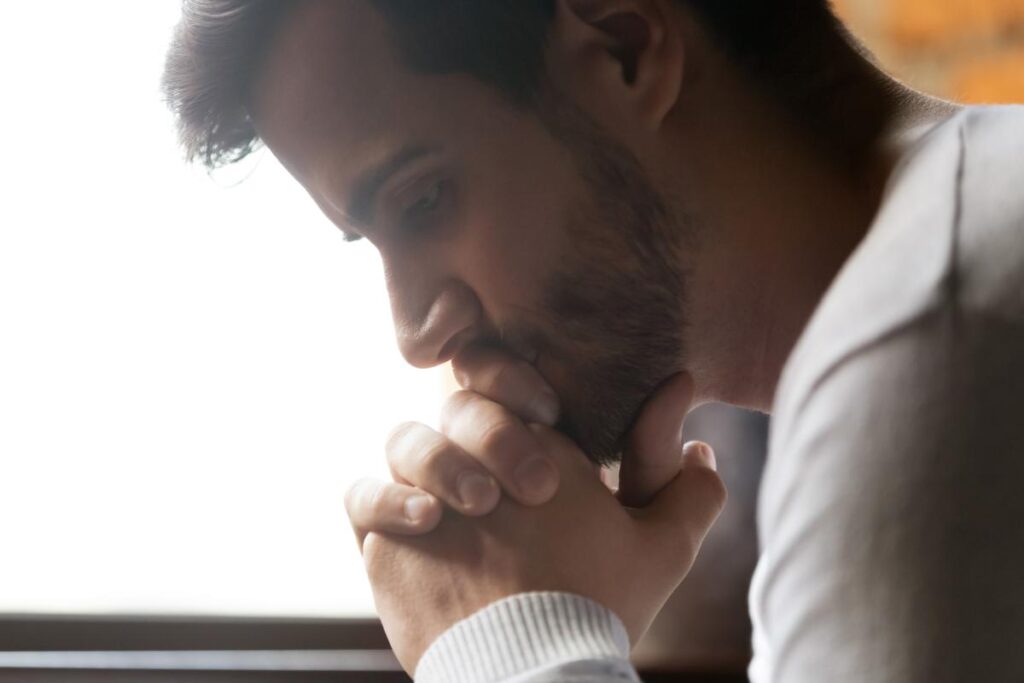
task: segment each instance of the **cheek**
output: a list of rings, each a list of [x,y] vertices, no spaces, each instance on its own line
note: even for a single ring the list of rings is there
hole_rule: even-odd
[[[487,193],[487,202],[471,208],[467,216],[467,237],[460,260],[465,266],[467,279],[497,323],[507,318],[513,321],[528,312],[540,312],[546,284],[571,255],[572,245],[567,235],[568,213],[565,197],[568,193],[512,184],[501,193]]]
[[[561,256],[561,247],[553,230],[541,232],[532,231],[530,225],[517,225],[512,221],[504,221],[499,224],[492,224],[459,258],[465,264],[467,283],[473,288],[492,321],[502,327],[514,326],[541,311],[544,294],[544,287]]]
[[[564,255],[568,209],[581,195],[581,182],[572,157],[533,116],[523,116],[502,105],[490,110],[487,125],[481,126],[479,117],[465,126],[469,132],[463,150],[467,172],[464,178],[463,225],[459,240],[464,251],[459,256],[467,283],[476,290],[484,306],[495,322],[513,324],[526,311],[534,311],[541,303],[544,283]]]

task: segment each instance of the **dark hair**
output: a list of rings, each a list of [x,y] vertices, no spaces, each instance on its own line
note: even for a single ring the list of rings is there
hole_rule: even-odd
[[[163,85],[168,104],[177,117],[180,139],[189,160],[199,159],[209,168],[237,161],[250,153],[259,141],[247,108],[249,89],[277,25],[297,0],[183,0],[183,16],[177,27],[167,57]],[[366,0],[387,18],[397,35],[403,59],[410,68],[423,73],[466,72],[495,87],[517,104],[528,105],[538,93],[543,72],[544,46],[556,0]],[[821,19],[831,18],[827,0],[675,0],[692,7],[734,59],[767,85],[791,80],[813,60],[799,51],[798,27],[821,26]]]

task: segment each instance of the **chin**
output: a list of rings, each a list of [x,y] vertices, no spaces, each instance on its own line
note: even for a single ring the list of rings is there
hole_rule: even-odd
[[[562,402],[562,415],[555,428],[576,443],[590,460],[599,465],[606,466],[621,462],[627,438],[644,403],[657,384],[647,389],[634,388],[625,393],[611,385],[598,389],[580,393],[570,392],[570,396],[556,390]]]
[[[682,364],[678,358],[641,353],[607,357],[602,361],[591,359],[573,367],[560,366],[553,374],[550,368],[539,369],[557,393],[562,406],[561,418],[556,428],[580,446],[589,459],[600,465],[609,465],[621,462],[626,444],[636,421],[648,400],[665,381],[682,370]]]

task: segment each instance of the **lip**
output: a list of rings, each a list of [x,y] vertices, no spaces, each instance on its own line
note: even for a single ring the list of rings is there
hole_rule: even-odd
[[[506,349],[526,362],[531,365],[536,366],[541,354],[540,350],[535,344],[517,343],[518,338],[514,337],[501,339],[501,345]]]

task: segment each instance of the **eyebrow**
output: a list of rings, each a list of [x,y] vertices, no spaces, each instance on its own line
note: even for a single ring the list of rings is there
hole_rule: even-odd
[[[362,173],[357,179],[349,196],[345,214],[354,224],[367,225],[373,222],[373,211],[377,196],[385,183],[402,168],[416,160],[438,151],[437,148],[420,145],[406,145],[390,156]]]

